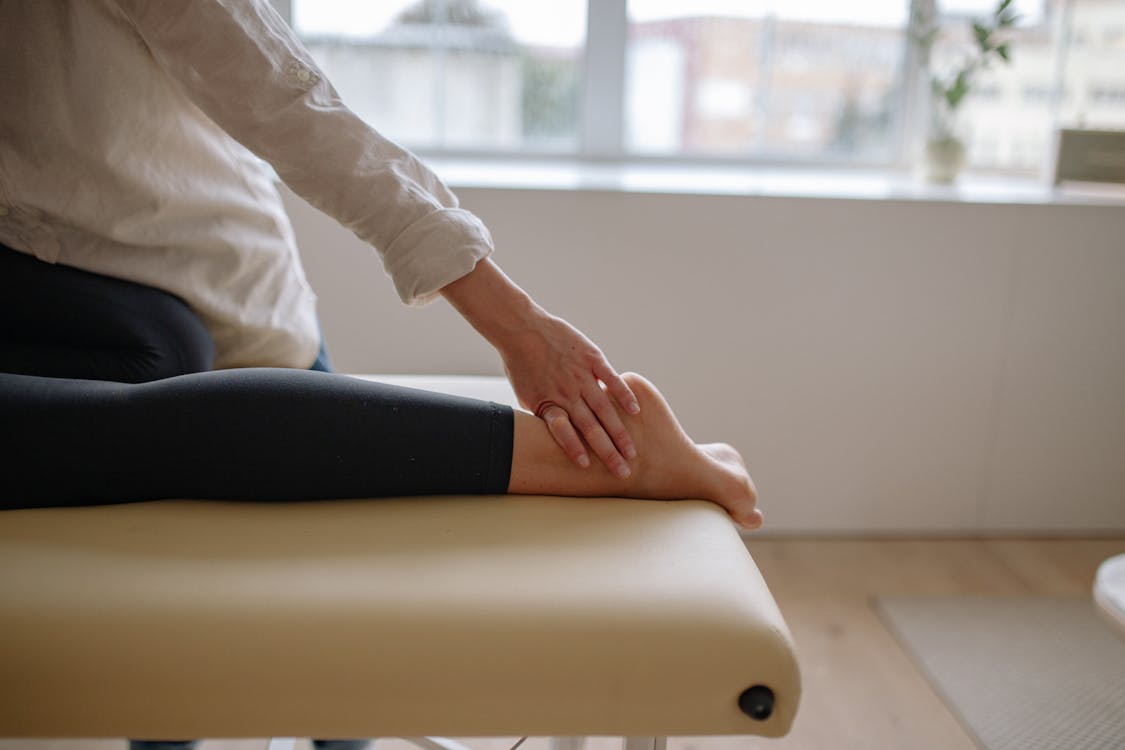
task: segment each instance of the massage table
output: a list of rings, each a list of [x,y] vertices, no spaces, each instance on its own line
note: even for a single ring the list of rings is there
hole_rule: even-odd
[[[447,496],[277,504],[175,500],[95,507],[0,512],[0,737],[405,737],[440,747],[424,737],[623,736],[631,750],[662,747],[664,737],[675,735],[784,735],[799,705],[799,676],[790,632],[738,532],[721,509],[707,502],[510,496]],[[512,403],[515,397],[500,378],[379,378],[384,381]]]

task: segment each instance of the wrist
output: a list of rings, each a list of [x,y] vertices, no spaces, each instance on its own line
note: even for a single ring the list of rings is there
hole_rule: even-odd
[[[535,329],[537,319],[551,317],[530,296],[513,281],[488,257],[478,262],[474,270],[443,288],[440,292],[454,308],[487,340],[503,354],[517,345],[518,341]]]

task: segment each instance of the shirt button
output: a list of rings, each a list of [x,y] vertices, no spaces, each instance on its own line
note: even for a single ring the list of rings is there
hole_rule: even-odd
[[[296,75],[297,79],[303,83],[307,83],[311,79],[312,75],[309,70],[302,68],[297,71]]]

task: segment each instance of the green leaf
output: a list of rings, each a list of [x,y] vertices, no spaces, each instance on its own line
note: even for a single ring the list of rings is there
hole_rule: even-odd
[[[995,15],[999,16],[1012,5],[1013,0],[1001,0],[997,8]]]
[[[958,74],[950,88],[946,93],[946,100],[951,110],[955,110],[960,105],[971,89],[971,70],[964,70]]]
[[[972,28],[977,44],[983,52],[987,52],[990,48],[989,43],[989,39],[991,35],[991,30],[987,28],[980,23],[973,21]]]
[[[995,50],[998,55],[1006,62],[1010,62],[1010,50],[1008,44],[1001,44]]]

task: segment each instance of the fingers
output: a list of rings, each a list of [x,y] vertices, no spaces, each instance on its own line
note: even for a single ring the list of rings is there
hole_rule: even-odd
[[[626,460],[619,451],[600,420],[585,402],[578,402],[569,414],[571,423],[581,434],[589,447],[608,469],[611,473],[620,478],[627,478],[631,473]],[[624,429],[605,396],[601,394],[606,407],[617,424],[619,433],[624,434],[628,446],[632,450],[632,443]]]
[[[631,473],[626,461],[636,458],[637,453],[634,442],[612,402],[609,395],[629,414],[637,414],[640,410],[639,402],[627,383],[603,358],[593,369],[594,376],[604,385],[604,389],[596,382],[584,392],[586,409],[579,408],[577,415],[572,415],[572,419],[590,447],[611,472],[621,478],[626,478]],[[587,409],[591,414],[587,417]]]
[[[580,430],[595,453],[613,471],[614,467],[609,465],[615,455],[623,456],[626,461],[636,457],[636,449],[632,438],[612,402],[600,386],[595,385],[585,396],[586,405],[593,413],[595,420],[591,425],[589,431],[579,425]],[[598,450],[599,444],[606,450]]]
[[[640,412],[639,402],[629,386],[609,364],[603,360],[594,367],[594,375],[605,385],[606,389],[627,413],[635,415]]]
[[[537,410],[537,414],[546,424],[551,435],[571,460],[583,468],[589,467],[590,460],[583,443],[574,428],[566,411],[561,406],[549,401]]]
[[[613,405],[600,386],[595,385],[592,391],[584,395],[584,400],[572,401],[567,409],[554,402],[546,402],[537,409],[536,414],[545,421],[552,436],[572,461],[585,469],[590,463],[587,446],[615,477],[626,478],[631,474],[627,461],[637,456],[633,440]]]
[[[764,517],[761,509],[755,508],[743,519],[738,520],[739,525],[743,528],[750,531],[757,530],[761,528],[764,522]]]

